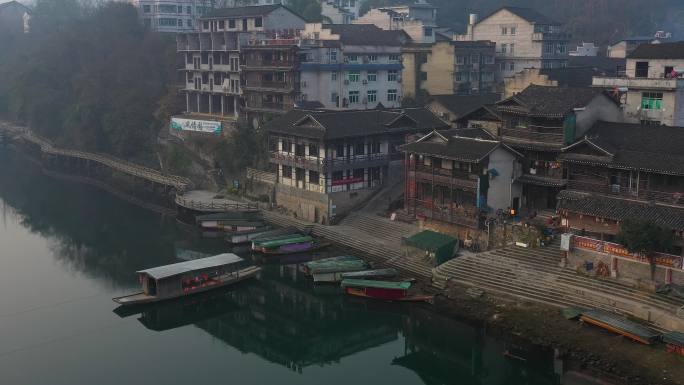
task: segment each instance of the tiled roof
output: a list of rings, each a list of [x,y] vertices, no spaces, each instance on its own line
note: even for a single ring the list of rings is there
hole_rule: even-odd
[[[447,124],[425,108],[408,108],[404,109],[389,109],[334,111],[318,111],[295,109],[267,123],[264,128],[272,133],[328,140],[364,136],[403,132],[409,133],[416,132],[425,132],[433,130],[448,128]]]
[[[403,30],[392,30],[390,31],[384,30],[372,24],[324,24],[321,28],[328,29],[335,34],[340,35],[340,40],[343,44],[350,45],[392,46],[400,46],[410,39]]]
[[[684,41],[679,42],[652,44],[641,44],[633,51],[628,56],[628,58],[633,59],[684,59]]]
[[[480,128],[458,128],[441,131],[440,130],[440,134],[447,136],[456,136],[475,139],[479,138],[480,139],[495,140],[496,138],[492,136],[492,134],[485,130]]]
[[[592,68],[602,75],[605,76],[618,76],[618,68],[624,70],[626,66],[626,58],[615,58],[600,56],[568,56],[568,68],[573,67],[588,67]]]
[[[17,1],[8,1],[10,2],[1,3],[0,6],[0,11],[11,6],[16,6],[21,8],[25,11],[30,13],[30,8],[22,4]]]
[[[491,105],[500,100],[500,95],[492,93],[485,93],[481,94],[461,95],[435,95],[431,97],[454,115],[453,121],[463,116],[485,105]]]
[[[629,218],[639,218],[653,223],[657,225],[664,226],[677,230],[684,230],[684,209],[680,209],[669,206],[665,206],[623,199],[595,195],[587,193],[566,190],[560,192],[557,197],[558,201],[558,209],[563,210],[567,210],[574,213],[588,215],[620,221]]]
[[[480,22],[494,15],[502,10],[507,10],[512,13],[518,16],[531,23],[550,25],[559,25],[560,23],[540,13],[533,9],[520,7],[505,6],[496,10],[480,20]]]
[[[509,110],[524,113],[531,115],[562,117],[571,112],[576,108],[581,108],[587,106],[593,99],[602,94],[605,95],[603,90],[589,87],[560,87],[531,85],[518,94],[497,103],[498,110]],[[512,102],[516,103],[516,106],[508,106]]]
[[[417,141],[401,146],[402,151],[420,154],[427,154],[467,162],[471,162],[475,163],[480,161],[501,145],[499,141],[476,139],[466,137],[450,136],[447,137],[434,132]]]
[[[599,164],[612,167],[679,175],[684,175],[684,128],[680,127],[661,126],[621,123],[597,122],[585,135],[585,139],[572,146],[566,148],[561,158],[568,161],[591,164]],[[612,156],[595,157],[591,159],[581,156],[573,157],[573,148],[586,141],[610,153]]]

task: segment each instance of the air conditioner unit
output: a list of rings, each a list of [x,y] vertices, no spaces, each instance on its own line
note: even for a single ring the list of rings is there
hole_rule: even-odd
[[[622,187],[618,184],[615,184],[611,185],[611,192],[614,193],[620,193],[620,187]]]

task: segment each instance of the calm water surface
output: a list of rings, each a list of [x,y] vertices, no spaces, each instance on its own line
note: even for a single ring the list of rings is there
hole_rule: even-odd
[[[487,336],[483,328],[449,320],[432,313],[427,306],[396,306],[391,304],[353,300],[339,295],[333,287],[313,287],[292,265],[268,264],[260,279],[229,289],[149,308],[138,314],[117,314],[111,298],[137,290],[135,270],[180,261],[176,258],[230,250],[219,241],[203,240],[179,228],[174,219],[143,210],[93,188],[44,176],[22,157],[0,148],[0,371],[3,384],[185,384],[202,383],[225,384],[516,384],[560,384],[551,353],[524,351],[526,362],[504,357],[502,353],[513,345]]]

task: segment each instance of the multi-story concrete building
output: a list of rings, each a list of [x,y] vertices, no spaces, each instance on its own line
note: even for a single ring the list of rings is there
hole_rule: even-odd
[[[491,138],[487,132],[479,129],[459,129],[439,133],[435,131],[414,142],[401,146],[406,155],[405,209],[409,215],[475,229],[482,227],[482,212],[503,210],[514,205],[512,201],[520,199],[520,188],[516,186],[516,179],[521,173],[520,159],[522,155],[499,141]]]
[[[352,20],[359,17],[359,12],[362,1],[360,0],[319,0],[323,3],[327,3],[335,5],[338,8],[347,12],[352,15]]]
[[[437,25],[436,21],[437,13],[437,8],[422,0],[418,0],[416,3],[405,5],[377,8],[372,9],[366,14],[354,21],[355,24],[373,24],[385,30],[402,30],[406,32],[414,42],[421,43],[431,43],[435,42],[436,31]]]
[[[212,6],[211,1],[207,0],[131,0],[132,4],[137,7],[143,24],[154,31],[173,33],[193,31],[198,30],[198,21],[201,16],[206,14],[211,10]]]
[[[319,101],[326,109],[373,109],[381,104],[386,107],[399,107],[403,96],[402,83],[401,46],[409,39],[403,31],[385,31],[373,25],[328,25],[317,23],[309,23],[301,33],[302,43],[300,56],[301,88],[301,100],[306,101]]]
[[[246,109],[247,113],[253,115],[251,120],[257,119],[257,123],[264,114],[282,114],[294,108],[296,98],[299,92],[299,75],[298,68],[299,40],[291,36],[281,36],[277,38],[254,40],[250,40],[248,45],[242,47],[242,53],[243,62],[242,69],[243,89]]]
[[[400,110],[312,111],[295,109],[269,122],[265,126],[270,138],[271,160],[277,175],[276,194],[276,203],[295,213],[299,218],[322,223],[330,223],[336,215],[342,215],[367,198],[389,178],[389,167],[392,157],[400,154],[396,148],[403,143],[406,135],[428,132],[433,129],[445,129],[446,124],[425,108],[410,108]]]
[[[11,1],[0,4],[0,34],[19,34],[29,32],[29,22],[31,11],[28,7],[16,1]]]
[[[352,22],[355,18],[355,14],[342,7],[337,5],[333,2],[321,1],[321,13],[323,18],[323,22],[331,24],[348,24]]]
[[[558,160],[558,155],[563,147],[573,143],[580,138],[599,120],[617,122],[621,121],[622,115],[618,104],[601,90],[590,88],[553,87],[532,85],[520,93],[497,103],[496,107],[503,122],[500,137],[502,142],[514,148],[523,154],[523,173],[518,180],[522,188],[522,202],[514,202],[513,208],[542,209],[555,209],[557,193],[567,184],[567,175]]]
[[[466,35],[458,35],[456,39],[469,41],[480,40],[488,40],[496,43],[497,61],[499,68],[499,73],[502,78],[508,77],[527,68],[557,68],[566,66],[568,59],[568,44],[570,35],[562,31],[561,24],[532,9],[515,7],[503,7],[480,20],[476,14],[471,14]]]
[[[684,72],[684,42],[640,45],[628,55],[625,76],[620,77],[608,76],[593,77],[593,86],[609,90],[619,97],[623,110],[625,120],[629,122],[648,124],[660,124],[672,126],[684,126],[684,80],[682,76]]]
[[[613,58],[625,58],[641,44],[650,44],[657,40],[653,37],[645,36],[637,36],[620,40],[612,44],[607,47],[607,56]]]
[[[402,47],[403,59],[403,82],[404,96],[415,98],[422,93],[426,93],[430,95],[464,94],[487,92],[493,92],[496,88],[495,75],[496,71],[495,56],[495,43],[486,41],[463,41],[441,40],[433,44],[410,44]]]
[[[303,28],[305,21],[299,16],[281,5],[269,5],[218,9],[200,19],[199,24],[200,31],[177,34],[177,47],[183,66],[180,70],[182,74],[181,91],[186,97],[186,113],[225,119],[237,119],[242,107],[242,96],[243,84],[241,76],[241,56],[242,48],[252,46],[266,37],[278,35],[293,36],[296,30]],[[263,65],[265,60],[270,60],[271,64],[282,64],[292,58],[256,56],[255,50],[248,50],[251,58]],[[258,88],[263,86],[268,76],[259,79],[257,75],[250,75],[249,84]],[[274,86],[279,81],[278,67],[269,67]],[[288,84],[293,84],[291,78]],[[272,91],[278,93],[280,89]]]

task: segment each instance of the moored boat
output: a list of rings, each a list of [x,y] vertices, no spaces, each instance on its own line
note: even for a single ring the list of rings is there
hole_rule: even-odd
[[[674,353],[679,355],[684,356],[684,333],[675,331],[671,331],[663,335],[663,340],[667,347],[667,352]]]
[[[270,244],[274,244],[278,242],[282,242],[286,243],[291,240],[294,240],[306,237],[310,238],[308,235],[299,233],[286,233],[288,234],[283,234],[266,237],[259,237],[253,240],[252,241],[252,251],[261,251],[264,246]]]
[[[231,233],[226,236],[226,241],[232,244],[238,244],[250,242],[255,238],[268,232],[271,230],[271,226],[264,226],[251,230]]]
[[[221,213],[202,215],[196,217],[196,222],[199,227],[204,230],[228,232],[237,232],[252,231],[259,227],[265,226],[264,222],[262,221],[259,213],[254,212],[228,212],[224,213]]]
[[[357,279],[343,279],[341,285],[348,295],[360,297],[394,301],[424,301],[429,302],[433,300],[433,295],[410,295],[409,290],[411,287],[411,282],[405,281],[401,281],[397,282],[393,281],[369,280]]]
[[[114,301],[122,305],[136,305],[157,302],[169,299],[190,295],[233,284],[256,276],[262,270],[257,266],[242,267],[243,259],[234,254],[226,253],[219,255],[137,271],[142,287],[142,292],[120,297],[113,298]]]
[[[372,279],[389,278],[393,278],[398,275],[398,271],[393,268],[389,268],[385,269],[367,270],[352,272],[341,273],[341,277],[344,279]]]
[[[610,331],[624,336],[641,343],[649,345],[659,340],[660,334],[646,327],[630,321],[623,317],[600,310],[584,310],[580,317],[581,321],[598,326]]]
[[[355,272],[369,269],[371,267],[367,262],[360,258],[357,257],[352,259],[329,261],[326,263],[319,263],[308,266],[307,273],[311,275],[315,283],[321,283],[323,282],[334,283],[342,281],[342,274],[351,272]]]

